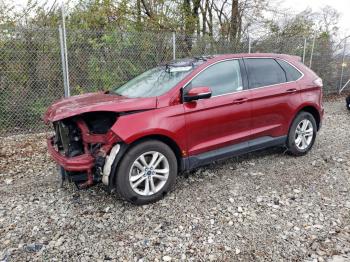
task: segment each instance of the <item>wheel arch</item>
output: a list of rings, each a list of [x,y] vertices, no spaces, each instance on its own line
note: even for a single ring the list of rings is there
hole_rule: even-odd
[[[153,135],[148,135],[141,137],[134,141],[129,145],[130,148],[144,141],[149,140],[157,140],[162,142],[170,147],[174,153],[177,159],[178,166],[181,171],[182,167],[182,152],[178,144],[171,138],[165,135],[161,134],[151,134]]]
[[[109,179],[109,188],[112,189],[114,188],[116,181],[116,175],[118,168],[119,165],[123,158],[123,157],[127,152],[129,150],[136,145],[145,141],[150,140],[157,140],[162,142],[170,147],[170,148],[174,153],[177,160],[178,168],[179,172],[180,171],[184,170],[185,166],[184,162],[182,158],[182,152],[179,146],[174,140],[167,136],[159,134],[154,134],[150,135],[146,135],[142,137],[140,137],[129,144],[125,144],[125,143],[122,144],[119,156],[114,160],[111,171]]]
[[[294,116],[292,120],[291,121],[289,127],[293,122],[293,120],[297,117],[299,113],[303,111],[306,112],[310,113],[314,118],[316,122],[317,127],[317,131],[319,131],[321,122],[321,117],[320,113],[316,107],[312,105],[306,105],[302,107],[301,107]]]

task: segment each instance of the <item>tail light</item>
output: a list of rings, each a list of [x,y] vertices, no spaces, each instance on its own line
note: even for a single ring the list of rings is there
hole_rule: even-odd
[[[322,88],[323,86],[323,82],[321,78],[318,78],[314,80],[313,83],[318,86]]]
[[[318,77],[318,78],[313,81],[313,82],[316,86],[320,87],[320,91],[319,102],[322,107],[323,107],[323,83],[322,79]]]

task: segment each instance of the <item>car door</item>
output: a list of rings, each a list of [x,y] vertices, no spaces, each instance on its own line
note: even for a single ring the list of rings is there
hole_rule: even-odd
[[[297,82],[292,80],[290,75],[286,74],[286,70],[281,65],[288,62],[281,60],[277,60],[273,58],[245,58],[244,60],[247,71],[249,86],[251,92],[252,114],[252,139],[263,137],[280,137],[288,134],[289,122],[294,113],[296,108],[300,102],[300,89]],[[293,76],[297,77],[298,72]]]
[[[210,88],[212,92],[212,96],[207,99],[202,99],[184,103],[188,151],[188,155],[196,155],[228,145],[245,141],[249,138],[250,132],[250,124],[251,110],[249,101],[250,97],[250,91],[243,88],[245,82],[242,78],[241,71],[241,62],[237,59],[232,59],[218,62],[208,67],[192,79],[184,88],[184,93],[188,92],[192,88],[205,86]]]

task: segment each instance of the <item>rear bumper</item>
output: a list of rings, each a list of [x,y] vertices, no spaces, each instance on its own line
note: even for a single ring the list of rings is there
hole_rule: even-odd
[[[53,159],[56,163],[63,167],[64,170],[69,171],[75,172],[84,171],[89,171],[93,167],[95,163],[95,159],[89,154],[84,154],[79,156],[73,157],[66,157],[60,154],[55,148],[53,144],[53,138],[48,138],[47,140],[47,144],[49,153]]]

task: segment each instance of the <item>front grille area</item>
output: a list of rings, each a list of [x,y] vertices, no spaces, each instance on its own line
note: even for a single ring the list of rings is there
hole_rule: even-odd
[[[55,134],[54,141],[54,142],[58,149],[60,153],[66,156],[71,157],[77,156],[82,154],[84,153],[82,141],[80,131],[79,129],[74,122],[69,121],[58,121],[54,123]]]

